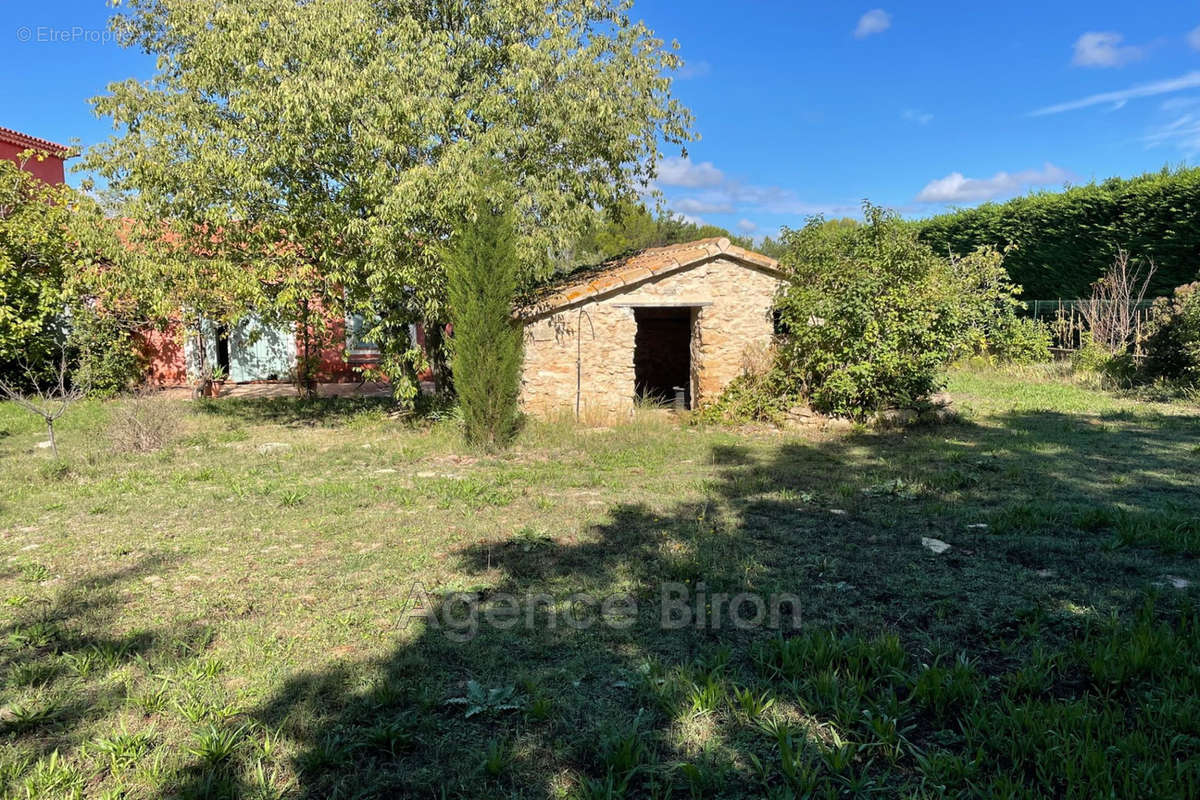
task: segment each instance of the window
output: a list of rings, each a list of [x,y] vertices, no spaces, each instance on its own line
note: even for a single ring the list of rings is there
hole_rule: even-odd
[[[378,349],[376,344],[363,338],[367,332],[365,318],[360,314],[348,314],[346,325],[347,349],[352,353],[375,353]]]

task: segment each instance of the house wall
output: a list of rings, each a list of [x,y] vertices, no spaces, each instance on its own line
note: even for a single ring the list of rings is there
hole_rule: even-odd
[[[166,330],[148,328],[133,334],[146,365],[145,380],[150,386],[176,386],[188,384],[187,367],[182,335],[178,323],[171,323]]]
[[[632,305],[697,306],[692,342],[693,406],[698,406],[717,397],[726,385],[741,373],[746,347],[766,345],[772,336],[771,310],[781,279],[723,256],[693,267],[651,279],[632,288],[594,298],[530,319],[524,328],[525,348],[521,401],[526,412],[545,415],[574,410],[576,397],[576,353],[581,354],[581,415],[587,418],[618,418],[632,414],[634,403],[634,341],[637,328]]]
[[[44,154],[44,158],[40,160],[35,156],[24,160],[23,169],[46,183],[55,185],[64,183],[64,160],[56,155]],[[6,141],[0,141],[0,159],[8,160],[18,164],[22,163],[21,154],[30,149],[39,149],[34,146],[19,145]]]
[[[252,344],[236,332],[230,337],[231,357],[231,380],[265,380],[270,374],[278,374],[281,381],[288,381],[297,355],[303,347],[301,337],[280,329],[275,336],[258,337]],[[190,384],[187,353],[192,345],[185,345],[181,324],[173,322],[164,330],[148,328],[134,335],[145,364],[145,381],[151,386],[182,386]],[[346,347],[336,343],[345,341],[345,324],[339,319],[330,321],[330,332],[327,340],[336,344],[318,349],[319,364],[316,377],[319,382],[357,382],[362,380],[360,368],[377,363],[377,358],[354,355],[346,357]],[[210,340],[208,359],[215,359],[215,348]]]

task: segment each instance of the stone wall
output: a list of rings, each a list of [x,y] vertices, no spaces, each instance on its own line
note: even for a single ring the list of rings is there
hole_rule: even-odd
[[[637,329],[634,312],[636,306],[697,306],[692,342],[692,397],[696,406],[715,398],[729,382],[741,373],[746,348],[766,346],[772,335],[771,304],[782,282],[775,275],[724,256],[600,296],[530,319],[525,328],[525,358],[522,382],[522,405],[527,412],[542,415],[574,412],[576,398],[577,354],[581,362],[580,379],[581,417],[588,420],[617,419],[631,415],[634,404],[634,341]]]

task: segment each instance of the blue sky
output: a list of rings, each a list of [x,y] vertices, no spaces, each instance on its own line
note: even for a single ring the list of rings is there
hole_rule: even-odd
[[[677,39],[688,65],[675,83],[675,94],[694,111],[700,140],[689,146],[686,161],[669,151],[658,183],[670,206],[686,215],[755,236],[775,232],[780,225],[799,225],[809,213],[854,214],[863,197],[916,216],[1029,191],[1194,162],[1200,154],[1200,2],[1145,0],[1137,5],[1111,0],[988,3],[922,2],[875,4],[694,0],[635,0],[634,12],[666,40]],[[8,9],[0,40],[0,125],[58,141],[94,142],[110,134],[108,123],[93,116],[87,101],[115,79],[150,76],[154,65],[145,55],[120,49],[103,35],[109,11],[101,0],[62,0]]]

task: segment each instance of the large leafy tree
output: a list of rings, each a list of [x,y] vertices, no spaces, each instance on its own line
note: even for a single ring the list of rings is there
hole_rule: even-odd
[[[256,303],[286,315],[310,289],[328,311],[344,303],[378,325],[367,335],[379,341],[392,377],[410,376],[421,356],[407,335],[409,321],[439,322],[447,319],[441,247],[471,204],[476,175],[495,162],[506,172],[504,185],[515,187],[516,247],[527,278],[550,271],[594,212],[633,200],[654,176],[661,146],[691,139],[691,115],[670,96],[670,72],[681,64],[674,50],[629,16],[630,3],[612,0],[132,0],[112,24],[122,43],[158,55],[158,70],[148,82],[118,82],[94,102],[97,111],[112,118],[118,135],[90,151],[85,164],[131,198],[126,210],[137,218],[168,224],[174,237],[239,267],[263,288]],[[400,393],[415,391],[411,380],[398,385]]]
[[[753,249],[753,241],[748,237],[739,237],[718,226],[692,222],[670,211],[656,215],[642,203],[624,203],[618,207],[598,212],[584,229],[575,246],[571,260],[574,265],[582,263],[599,263],[610,258],[638,250],[687,242],[710,237],[724,237],[741,246]]]
[[[41,377],[42,370],[52,370],[66,343],[68,306],[76,305],[75,314],[85,310],[78,305],[81,298],[75,287],[76,277],[112,255],[112,237],[97,203],[67,186],[46,184],[12,161],[0,160],[0,377],[18,382],[27,377]],[[47,157],[32,150],[22,154],[22,161]]]
[[[69,190],[44,184],[12,162],[0,159],[0,372],[20,359],[29,359],[36,363],[47,359],[58,337],[64,306],[63,284],[71,252],[65,232],[70,213]]]

